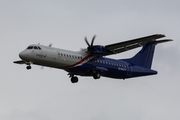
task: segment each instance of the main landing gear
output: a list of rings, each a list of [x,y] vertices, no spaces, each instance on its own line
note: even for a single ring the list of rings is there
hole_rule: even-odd
[[[78,81],[78,77],[76,75],[75,77],[73,73],[68,73],[68,74],[71,79],[70,79],[72,83],[77,83]],[[92,75],[94,79],[99,79],[101,76],[99,72],[95,71],[94,71]]]
[[[72,83],[77,83],[78,81],[78,77],[72,77],[71,80]]]
[[[95,79],[99,79],[100,78],[100,74],[98,72],[94,72],[93,75],[94,80]]]

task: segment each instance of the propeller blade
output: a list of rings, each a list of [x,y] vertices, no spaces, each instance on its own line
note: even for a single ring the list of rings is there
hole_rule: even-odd
[[[87,45],[88,45],[87,50],[91,52],[93,52],[93,44],[96,37],[96,35],[94,35],[91,42],[91,46],[89,43],[86,36],[84,37],[86,38],[84,38]]]
[[[84,38],[86,43],[88,46],[89,48],[90,46],[90,45],[88,41],[86,35],[85,38]]]
[[[95,39],[96,37],[96,35],[94,35],[92,39],[91,46],[92,47]]]

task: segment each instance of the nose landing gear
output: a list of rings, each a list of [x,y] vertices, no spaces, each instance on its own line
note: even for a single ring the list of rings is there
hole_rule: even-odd
[[[30,62],[26,62],[25,64],[29,66],[26,67],[27,70],[31,69]]]
[[[29,64],[26,68],[27,70],[31,69],[31,66]]]
[[[73,83],[77,83],[78,81],[78,77],[74,76],[74,74],[70,73],[68,74],[71,79],[72,84]]]

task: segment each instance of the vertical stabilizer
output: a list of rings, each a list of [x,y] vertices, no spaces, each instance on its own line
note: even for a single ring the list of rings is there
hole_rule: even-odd
[[[146,68],[151,69],[151,67],[153,59],[155,48],[155,44],[151,44],[151,42],[147,43],[146,43],[140,51],[133,57],[129,59],[124,59],[124,61],[134,64],[145,67]],[[153,42],[155,42],[154,40]]]

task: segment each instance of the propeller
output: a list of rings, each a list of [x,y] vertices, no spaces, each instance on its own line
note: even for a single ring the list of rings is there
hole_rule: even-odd
[[[89,43],[86,36],[85,37],[85,41],[88,46],[88,48],[87,46],[88,51],[92,52],[93,50],[93,44],[96,37],[96,35],[94,35],[92,39],[91,44],[89,44]]]

